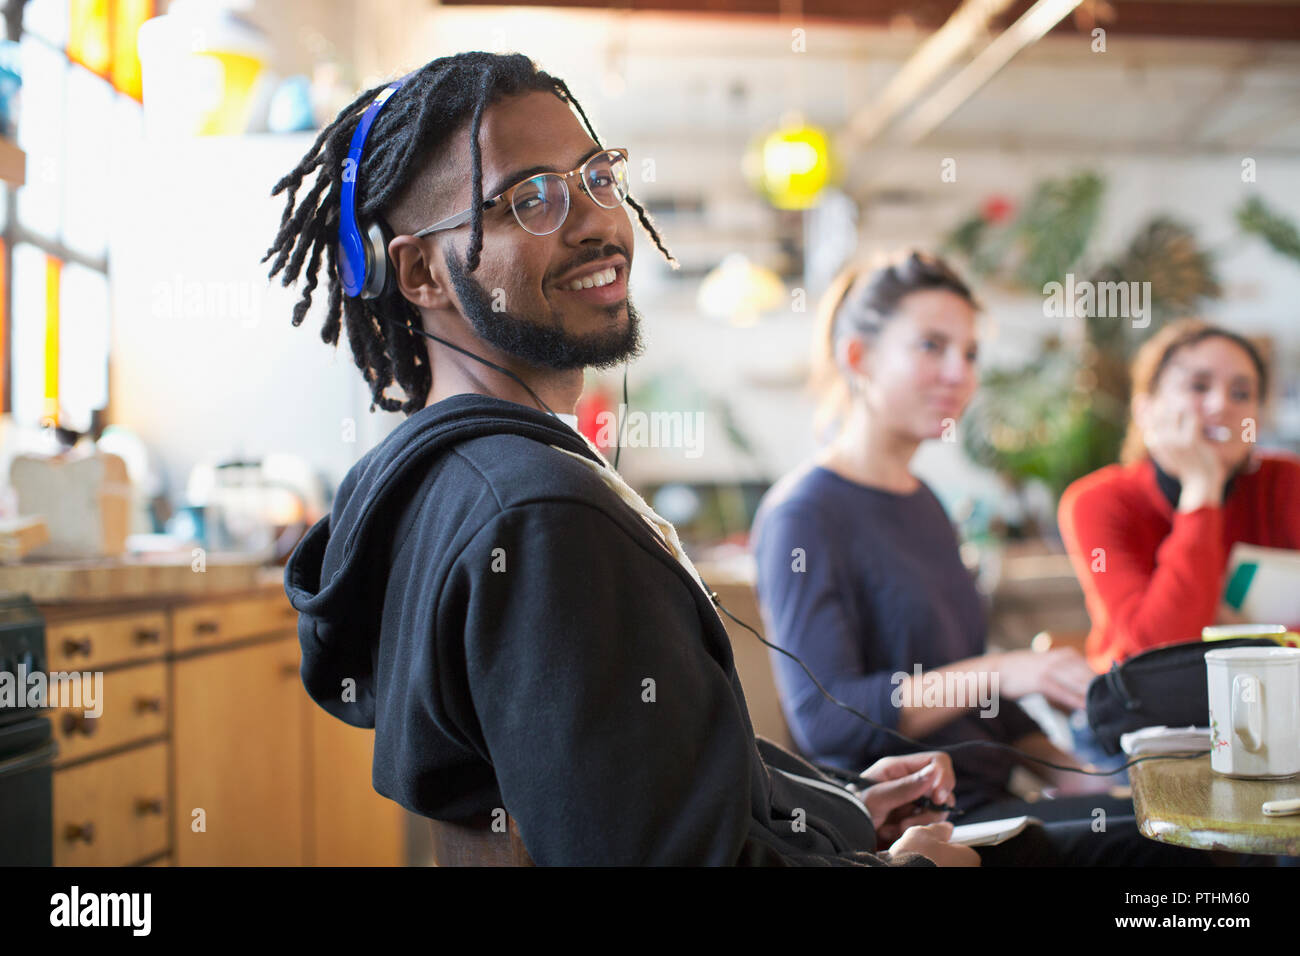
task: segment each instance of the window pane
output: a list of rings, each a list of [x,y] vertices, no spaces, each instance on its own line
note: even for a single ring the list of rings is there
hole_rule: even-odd
[[[68,112],[66,155],[64,224],[62,233],[65,243],[73,249],[95,258],[104,254],[107,230],[108,200],[110,188],[109,146],[115,137],[112,125],[116,95],[109,83],[80,67],[74,66],[68,70],[67,100]]]
[[[138,101],[142,97],[141,78],[141,65],[138,57],[137,36],[140,25],[153,15],[154,0],[117,0],[113,16],[113,61],[111,71],[114,87]]]
[[[43,415],[45,330],[46,326],[46,272],[47,258],[43,252],[26,242],[14,246],[13,263],[12,383],[12,406],[15,420],[22,425],[34,426],[39,424]]]
[[[137,100],[125,95],[119,95],[116,101],[113,128],[115,133],[113,140],[114,144],[123,139],[133,143],[141,138],[143,130],[143,110],[141,105]]]
[[[27,152],[26,184],[17,191],[19,222],[34,232],[53,241],[57,239],[61,224],[63,169],[64,157],[62,139],[65,126],[64,114],[66,91],[67,60],[35,38],[25,37],[21,42],[23,76],[22,105],[18,135],[19,146]]]
[[[29,0],[24,10],[23,19],[24,30],[29,31],[62,51],[67,41],[68,21],[68,0]]]
[[[60,424],[80,432],[90,428],[92,410],[106,407],[108,399],[108,358],[110,345],[109,302],[108,283],[104,274],[69,262],[63,266],[60,299],[60,360],[59,371],[60,393]]]
[[[143,134],[143,110],[139,102],[124,94],[115,94],[113,98],[111,121],[112,134],[107,143],[106,174],[111,178],[133,174],[124,164],[139,157],[138,146]]]
[[[95,73],[107,76],[110,65],[109,22],[108,0],[68,0],[70,9],[67,55],[74,61],[82,64]]]

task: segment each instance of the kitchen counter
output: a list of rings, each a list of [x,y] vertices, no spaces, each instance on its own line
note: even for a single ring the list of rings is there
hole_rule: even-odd
[[[277,566],[265,567],[261,556],[238,553],[208,553],[202,571],[193,570],[190,551],[170,556],[151,555],[79,560],[35,561],[0,566],[0,593],[24,593],[40,604],[167,597],[194,597],[217,593],[265,589],[282,581],[284,568]]]
[[[72,687],[92,689],[93,697],[60,701],[49,713],[50,731],[58,750],[44,768],[47,813],[32,817],[31,826],[49,826],[55,866],[396,865],[404,862],[406,815],[399,805],[375,793],[371,782],[374,730],[346,725],[309,698],[302,684],[297,614],[283,593],[283,567],[263,565],[264,555],[207,553],[203,571],[193,570],[188,552],[104,560],[30,562],[0,567],[0,590],[29,594],[44,622],[44,671],[81,677]]]

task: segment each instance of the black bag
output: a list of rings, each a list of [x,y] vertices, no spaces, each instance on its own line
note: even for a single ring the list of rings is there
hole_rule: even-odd
[[[1162,725],[1178,728],[1207,725],[1209,714],[1207,673],[1204,656],[1207,651],[1222,648],[1277,645],[1270,638],[1236,638],[1209,642],[1199,641],[1171,645],[1142,652],[1123,662],[1113,664],[1110,671],[1093,679],[1087,689],[1086,710],[1089,725],[1107,754],[1114,755],[1121,752],[1120,735],[1146,727]]]

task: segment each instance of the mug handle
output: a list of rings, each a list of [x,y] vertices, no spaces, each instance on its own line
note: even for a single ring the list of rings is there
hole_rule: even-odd
[[[1262,684],[1255,675],[1240,674],[1233,677],[1231,704],[1231,716],[1233,731],[1240,739],[1248,752],[1258,752],[1262,743]]]

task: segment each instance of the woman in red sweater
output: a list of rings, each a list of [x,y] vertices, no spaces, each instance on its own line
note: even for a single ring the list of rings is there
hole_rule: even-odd
[[[1220,604],[1228,555],[1236,542],[1286,549],[1300,549],[1300,459],[1287,455],[1259,453],[1254,444],[1259,412],[1267,387],[1267,369],[1257,349],[1242,336],[1190,318],[1169,324],[1142,346],[1133,364],[1132,416],[1120,464],[1108,466],[1070,485],[1061,499],[1059,516],[1062,535],[1084,590],[1092,623],[1085,654],[1095,671],[1104,672],[1111,664],[1153,647],[1199,639],[1204,626],[1233,620],[1231,611]]]

